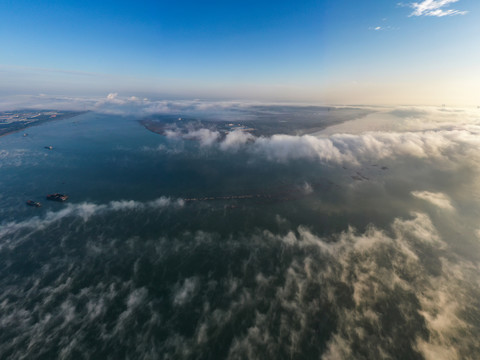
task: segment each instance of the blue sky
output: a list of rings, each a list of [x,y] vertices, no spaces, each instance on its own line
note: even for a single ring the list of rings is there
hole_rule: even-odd
[[[0,37],[2,44],[0,55],[0,94],[43,93],[78,95],[98,95],[114,92],[126,95],[167,97],[242,98],[339,103],[444,103],[476,105],[475,92],[480,93],[477,83],[480,78],[480,53],[478,45],[480,34],[480,4],[474,0],[419,0],[415,3],[385,0],[269,1],[115,1],[45,1],[5,0],[0,3]]]

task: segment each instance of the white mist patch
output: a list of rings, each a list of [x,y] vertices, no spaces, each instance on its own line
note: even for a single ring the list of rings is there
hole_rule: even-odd
[[[115,211],[122,211],[138,209],[144,206],[144,204],[133,200],[122,200],[118,201],[114,201],[110,202],[111,209]]]
[[[313,193],[313,191],[314,191],[312,186],[307,182],[306,181],[302,187],[303,192],[307,195]]]
[[[220,138],[220,134],[218,131],[212,130],[205,128],[196,129],[190,128],[186,132],[179,129],[180,128],[173,127],[173,128],[165,130],[164,133],[166,137],[172,139],[176,139],[197,140],[202,147],[206,147],[211,146]]]
[[[425,191],[413,191],[412,194],[413,196],[431,203],[432,204],[446,210],[452,211],[455,210],[451,203],[450,198],[446,195],[442,193],[438,193]]]
[[[195,277],[185,279],[182,285],[178,285],[173,297],[173,301],[174,305],[179,306],[183,305],[188,302],[197,289],[199,283],[199,279]]]
[[[128,296],[126,302],[127,308],[119,317],[116,325],[117,329],[114,331],[119,332],[124,331],[125,325],[130,321],[135,321],[134,313],[137,308],[144,305],[147,300],[148,296],[148,290],[144,288],[134,289]]]
[[[25,221],[4,223],[0,229],[0,239],[4,238],[8,235],[24,229],[34,229],[35,231],[42,230],[54,223],[68,217],[78,217],[86,222],[92,217],[100,214],[112,211],[118,211],[123,212],[127,211],[160,210],[169,207],[176,209],[184,207],[184,199],[172,199],[168,197],[161,197],[147,202],[141,202],[133,200],[126,200],[112,201],[107,204],[82,203],[76,204],[67,203],[64,209],[56,212],[50,211],[43,217],[34,217]],[[4,241],[0,245],[0,249],[9,243]]]
[[[87,110],[99,113],[123,116],[143,116],[155,114],[172,114],[185,113],[212,112],[233,109],[240,110],[260,105],[267,106],[284,105],[283,103],[273,102],[243,101],[218,101],[196,100],[159,100],[131,95],[124,95],[116,93],[109,93],[105,96],[97,97],[51,96],[46,94],[34,95],[3,96],[0,100],[0,111],[8,111],[22,109],[50,109],[83,111]],[[288,105],[302,107],[302,103],[295,104],[290,103]]]
[[[167,136],[199,138],[201,146],[217,147],[223,151],[244,151],[254,157],[266,159],[270,161],[284,163],[305,159],[330,164],[358,165],[375,161],[402,159],[420,159],[427,162],[444,162],[446,166],[451,166],[468,164],[478,169],[480,162],[480,155],[477,150],[480,145],[480,131],[479,112],[463,110],[432,110],[420,108],[406,108],[370,115],[380,117],[385,114],[384,130],[372,131],[368,123],[363,130],[356,133],[318,133],[314,135],[295,135],[277,134],[267,137],[261,136],[257,137],[247,132],[235,131],[228,133],[222,141],[216,134],[207,129],[197,129],[193,133],[179,134],[177,130],[167,131]],[[393,122],[392,117],[402,119],[399,123]]]
[[[80,351],[88,357],[95,357],[93,350],[119,354],[117,347],[128,345],[128,356],[132,358],[189,358],[212,352],[222,358],[292,358],[355,359],[360,352],[367,358],[430,357],[441,354],[462,359],[478,349],[470,311],[475,307],[478,289],[478,265],[461,259],[451,253],[429,216],[414,212],[408,219],[396,218],[385,231],[371,225],[364,233],[350,228],[327,239],[302,226],[283,235],[261,230],[247,236],[220,236],[202,231],[177,237],[156,239],[88,239],[86,244],[97,248],[86,257],[69,256],[72,249],[52,253],[40,269],[10,281],[8,277],[1,278],[0,302],[4,310],[0,316],[0,334],[13,340],[0,344],[0,355],[9,353],[18,358],[35,356],[35,351],[61,351],[62,356],[71,357]],[[219,341],[225,341],[224,353],[216,353]],[[22,258],[9,257],[7,262],[23,262]],[[35,255],[40,256],[45,249],[40,247]],[[90,331],[98,335],[92,340]],[[85,282],[91,276],[95,281]],[[114,344],[106,348],[101,344]]]
[[[215,142],[217,141],[221,134],[217,131],[213,131],[208,129],[204,129],[193,130],[195,131],[190,131],[186,134],[184,136],[185,139],[195,139],[199,141],[202,147],[203,146],[210,146]]]
[[[415,214],[412,220],[396,219],[392,226],[395,237],[373,227],[364,234],[357,234],[353,228],[341,234],[336,242],[327,242],[304,228],[298,229],[299,235],[291,234],[279,239],[289,247],[305,249],[305,257],[295,258],[285,274],[286,278],[284,284],[277,288],[275,300],[269,300],[274,308],[285,316],[279,323],[278,333],[286,335],[282,341],[286,351],[294,357],[302,352],[302,341],[309,332],[309,318],[315,318],[315,310],[319,303],[332,304],[338,320],[336,330],[330,338],[321,359],[354,359],[360,350],[370,358],[394,358],[400,354],[420,354],[429,359],[436,353],[449,354],[453,359],[461,357],[462,350],[468,352],[474,337],[460,335],[469,332],[470,326],[464,319],[463,315],[475,295],[464,274],[478,274],[478,267],[468,262],[451,262],[438,253],[444,251],[445,245],[428,216],[424,214]],[[267,311],[267,315],[257,313],[255,322],[244,337],[237,337],[230,350],[230,357],[253,356],[278,340],[269,326],[273,315]],[[439,261],[436,275],[431,275],[432,267],[422,255],[426,248],[430,249],[434,258]],[[343,301],[347,300],[337,292],[343,287],[352,289],[351,299],[354,303],[348,307]],[[410,345],[394,345],[400,337],[410,337]],[[269,281],[265,276],[259,276],[261,287],[268,287]],[[421,335],[422,322],[428,329],[430,336]],[[317,286],[321,291],[312,299],[311,291]],[[416,308],[408,299],[419,300],[420,308]],[[254,296],[262,296],[261,288],[257,288]]]
[[[238,130],[236,130],[228,133],[225,138],[220,144],[220,148],[223,150],[237,150],[242,146],[248,142],[254,140],[254,136],[248,133],[249,132],[245,132]]]
[[[253,151],[257,154],[265,157],[269,160],[283,162],[300,159],[317,159],[323,162],[332,162],[336,163],[351,162],[355,162],[355,158],[347,151],[342,152],[333,142],[331,139],[322,139],[309,135],[298,136],[284,135],[274,135],[269,138],[256,138]]]
[[[374,132],[358,135],[338,134],[327,137],[317,137],[310,135],[297,136],[285,135],[275,135],[269,138],[256,138],[252,145],[252,152],[273,161],[285,162],[300,159],[311,159],[326,163],[349,164],[357,165],[363,162],[402,158],[414,158],[432,161],[459,161],[478,164],[480,160],[480,154],[475,150],[480,144],[480,127],[475,129],[448,131],[437,131],[396,133]]]
[[[392,108],[373,108],[374,112],[362,117],[327,127],[314,135],[327,136],[337,134],[347,134],[358,135],[368,132],[388,132],[392,133],[413,132],[419,132],[435,130],[445,130],[466,129],[470,126],[480,125],[480,110],[473,108],[452,108],[424,107],[418,106],[412,107],[403,106]]]

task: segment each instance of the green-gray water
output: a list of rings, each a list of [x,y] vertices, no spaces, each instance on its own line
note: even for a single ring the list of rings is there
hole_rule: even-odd
[[[292,134],[270,137],[270,132],[229,144],[220,137],[208,145],[182,135],[163,136],[148,131],[132,117],[87,113],[76,117],[27,129],[28,137],[17,132],[0,138],[0,307],[0,358],[197,359],[375,359],[468,358],[476,358],[480,353],[478,341],[480,326],[478,275],[479,209],[477,125],[469,122],[467,130],[451,128],[430,132],[391,133],[313,137]],[[44,195],[57,192],[70,195],[66,203],[47,202]],[[41,209],[25,206],[27,199],[43,202]],[[411,114],[396,114],[406,120]]]

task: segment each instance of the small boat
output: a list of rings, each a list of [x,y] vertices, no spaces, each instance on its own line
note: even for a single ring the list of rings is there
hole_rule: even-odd
[[[29,199],[26,203],[27,205],[35,207],[40,207],[42,206],[41,203],[30,200]]]
[[[51,146],[45,146],[45,149],[51,150],[54,148]]]
[[[68,198],[68,196],[63,194],[55,193],[54,194],[50,194],[46,196],[47,201],[48,200],[62,202],[66,201]]]

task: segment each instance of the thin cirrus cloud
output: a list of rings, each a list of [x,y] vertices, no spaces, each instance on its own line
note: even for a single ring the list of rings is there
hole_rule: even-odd
[[[398,28],[390,26],[372,26],[374,27],[369,27],[369,30],[378,31],[387,31],[398,30]]]
[[[444,8],[450,6],[450,4],[458,2],[460,0],[425,0],[421,2],[415,2],[407,5],[415,10],[408,16],[430,16],[439,17],[457,15],[463,15],[467,14],[467,11],[460,10],[454,9],[446,9]]]

